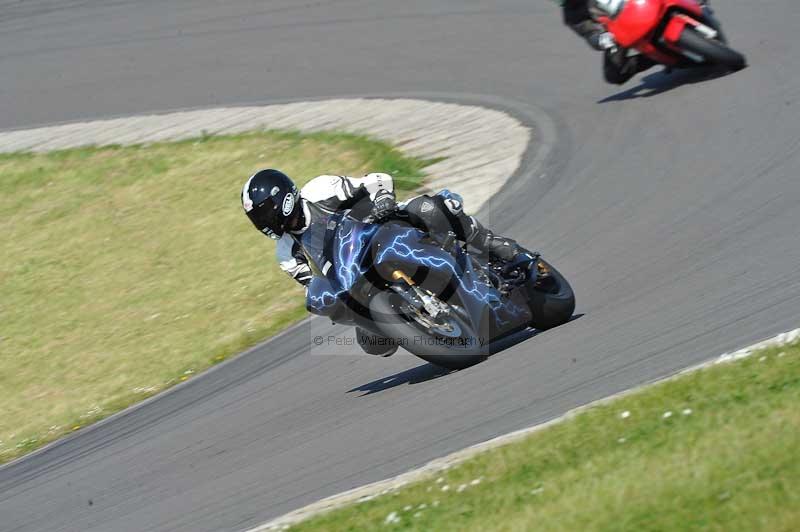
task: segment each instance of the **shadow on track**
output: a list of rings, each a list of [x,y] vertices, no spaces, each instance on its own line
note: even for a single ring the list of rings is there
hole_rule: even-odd
[[[445,376],[451,373],[455,373],[461,370],[449,370],[432,364],[428,363],[394,374],[351,389],[346,393],[364,392],[358,397],[362,397],[390,389],[397,386],[418,384]],[[495,356],[502,351],[541,333],[533,329],[526,329],[491,344],[491,357]]]
[[[548,330],[540,330],[529,328],[510,335],[491,344],[491,353],[490,358],[494,357],[503,351],[509,348],[517,345],[539,335],[552,333],[583,317],[584,313],[579,313],[573,315],[566,323]]]
[[[387,390],[402,385],[413,385],[433,380],[461,370],[450,370],[431,364],[427,363],[365,384],[349,390],[347,393],[364,392],[358,397],[363,397]],[[531,329],[527,329],[511,335],[492,344],[490,358],[509,348],[536,336],[548,332]],[[581,318],[585,314],[575,314],[565,325]]]
[[[453,372],[449,370],[427,363],[368,383],[349,390],[348,393],[359,392],[364,392],[358,397],[361,397],[384,391],[391,388],[405,384],[410,385],[417,384],[439,378]]]
[[[665,70],[655,72],[643,77],[639,85],[622,91],[602,99],[597,102],[601,104],[605,103],[652,97],[684,85],[699,83],[709,81],[726,76],[735,72],[719,67],[699,67],[697,68],[674,70],[669,73]]]

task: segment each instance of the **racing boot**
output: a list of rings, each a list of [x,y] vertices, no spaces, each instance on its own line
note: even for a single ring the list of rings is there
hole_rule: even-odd
[[[419,209],[420,213],[417,217],[422,219],[422,225],[430,228],[440,235],[451,231],[461,240],[483,252],[508,264],[515,261],[522,256],[528,256],[532,257],[532,253],[518,245],[516,241],[496,235],[481,225],[475,218],[464,213],[462,200],[460,196],[445,190],[438,193],[433,197],[434,203],[426,205],[425,196],[420,196],[423,200]],[[425,213],[434,213],[441,212],[442,216],[425,219]],[[410,203],[408,208],[413,208]],[[438,209],[433,205],[438,205]]]
[[[359,327],[355,327],[356,338],[359,345],[366,353],[377,356],[388,357],[392,355],[397,351],[398,347],[393,339],[376,334]]]
[[[619,85],[624,84],[635,75],[652,67],[657,63],[653,60],[641,54],[628,56],[628,49],[616,47],[611,49],[606,50],[604,54],[603,71],[605,80],[609,83]]]
[[[534,259],[534,254],[528,250],[519,245],[515,240],[508,238],[496,235],[491,231],[483,227],[473,218],[471,218],[473,226],[470,237],[467,243],[495,258],[499,259],[508,264],[513,263],[520,263],[526,260],[530,261]]]

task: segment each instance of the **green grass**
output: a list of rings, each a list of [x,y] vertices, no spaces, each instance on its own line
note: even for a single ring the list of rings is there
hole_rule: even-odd
[[[281,168],[301,184],[317,174],[328,173],[360,175],[371,170],[395,174],[398,188],[408,191],[419,186],[426,162],[407,158],[388,145],[351,134],[266,132],[141,146],[72,149],[44,154],[0,154],[0,369],[0,462],[7,461],[170,386],[264,339],[305,315],[303,292],[274,263],[274,243],[257,232],[243,214],[240,203],[241,185],[255,171],[266,166]]]
[[[542,430],[519,442],[486,452],[438,476],[368,502],[355,504],[293,526],[291,530],[397,530],[476,531],[497,530],[600,531],[745,530],[794,531],[800,527],[800,345],[757,353],[749,359],[692,373],[588,410],[567,421]],[[395,511],[398,522],[385,523],[391,513]]]

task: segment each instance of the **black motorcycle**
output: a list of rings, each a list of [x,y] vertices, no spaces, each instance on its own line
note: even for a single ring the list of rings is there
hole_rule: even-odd
[[[388,339],[428,362],[449,369],[461,369],[485,360],[495,342],[527,328],[548,329],[570,321],[575,305],[574,294],[567,280],[551,265],[536,254],[514,265],[495,260],[457,241],[454,234],[431,235],[397,219],[377,224],[362,220],[347,211],[333,214],[314,212],[315,221],[303,235],[301,241],[314,275],[307,294],[307,309],[312,313],[330,318],[333,322],[358,326]]]

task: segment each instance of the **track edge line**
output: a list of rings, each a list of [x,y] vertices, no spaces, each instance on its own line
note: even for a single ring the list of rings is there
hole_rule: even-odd
[[[487,440],[433,460],[419,467],[396,476],[339,493],[283,515],[255,528],[246,529],[246,532],[268,532],[280,529],[363,500],[367,500],[396,490],[411,483],[423,480],[438,472],[446,470],[480,454],[521,440],[536,432],[566,421],[587,410],[610,403],[617,399],[634,394],[642,390],[716,365],[734,362],[748,357],[760,350],[772,347],[780,347],[800,340],[800,327],[763,340],[730,353],[724,353],[704,362],[684,369],[665,377],[649,381],[645,383],[574,408],[555,418]]]

